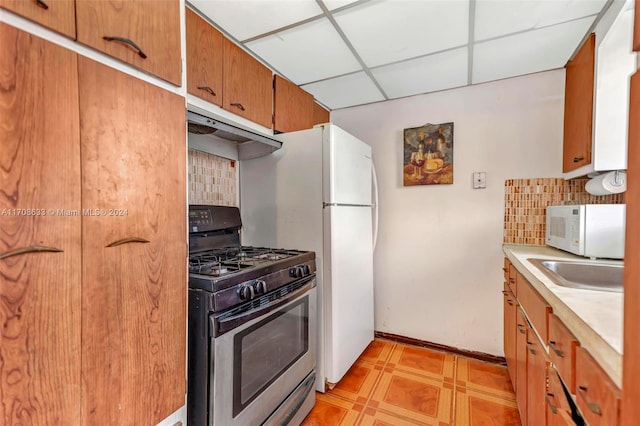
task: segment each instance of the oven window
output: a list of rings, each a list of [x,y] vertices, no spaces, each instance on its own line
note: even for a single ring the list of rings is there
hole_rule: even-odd
[[[246,406],[308,351],[309,342],[308,329],[309,297],[305,297],[299,301],[290,305],[234,336],[234,355],[233,414],[234,418]]]

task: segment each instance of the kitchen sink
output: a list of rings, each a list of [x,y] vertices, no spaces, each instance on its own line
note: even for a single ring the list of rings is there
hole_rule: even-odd
[[[536,258],[530,258],[527,260],[534,265],[557,285],[565,287],[612,292],[623,293],[623,265],[607,264],[588,262],[557,260],[540,259]]]

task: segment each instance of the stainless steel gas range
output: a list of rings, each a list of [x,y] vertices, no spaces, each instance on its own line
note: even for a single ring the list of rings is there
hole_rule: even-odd
[[[315,253],[303,251],[240,246],[241,219],[238,208],[200,205],[190,205],[189,210],[189,231],[188,388],[187,401],[189,425],[298,425],[316,403],[314,390],[316,358],[316,304]]]

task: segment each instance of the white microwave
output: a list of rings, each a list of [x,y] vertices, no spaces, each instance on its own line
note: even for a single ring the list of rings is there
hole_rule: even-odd
[[[624,255],[625,231],[625,220],[626,204],[583,204],[578,205],[548,206],[546,212],[546,244],[578,255],[593,258],[601,258],[622,259]]]

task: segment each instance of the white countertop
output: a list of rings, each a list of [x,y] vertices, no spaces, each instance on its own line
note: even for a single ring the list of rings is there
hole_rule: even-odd
[[[516,268],[534,287],[553,309],[553,313],[558,316],[584,347],[600,365],[618,387],[622,388],[623,316],[623,293],[617,293],[569,288],[558,286],[534,265],[526,259],[531,258],[589,261],[588,259],[570,254],[550,247],[506,244],[502,246],[504,253]],[[623,263],[618,261],[592,261],[599,263]]]

